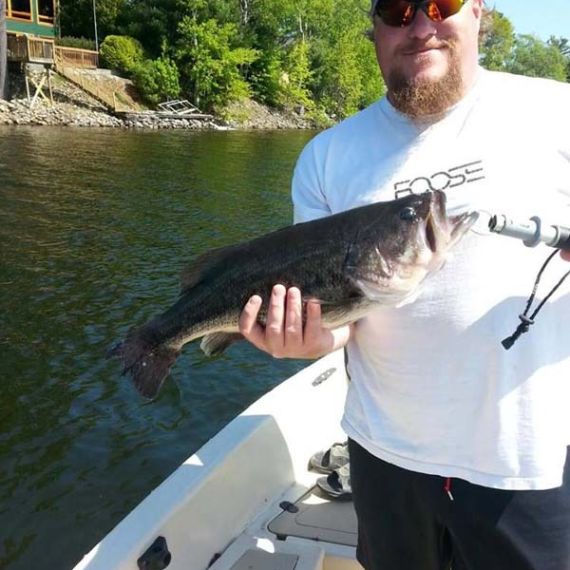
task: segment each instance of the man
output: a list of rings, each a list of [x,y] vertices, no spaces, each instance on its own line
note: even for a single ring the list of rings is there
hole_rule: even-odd
[[[353,495],[359,523],[358,559],[367,570],[494,570],[570,570],[570,413],[570,348],[566,320],[570,314],[570,296],[564,284],[548,300],[527,332],[507,351],[500,342],[515,331],[538,272],[548,252],[546,247],[525,248],[518,241],[474,231],[464,238],[442,270],[431,277],[417,301],[399,308],[382,308],[354,324],[332,331],[321,328],[319,304],[307,303],[307,321],[303,330],[301,291],[274,286],[265,329],[255,322],[261,299],[254,295],[241,313],[241,333],[257,347],[277,357],[313,358],[346,346],[350,383],[342,425],[349,437]],[[421,2],[378,0],[372,7],[377,58],[388,89],[387,97],[313,139],[305,148],[294,171],[293,194],[296,221],[304,221],[380,200],[390,200],[400,191],[445,190],[451,213],[474,208],[523,220],[535,214],[557,223],[568,224],[570,209],[570,85],[485,71],[478,67],[478,38],[484,0],[437,0]],[[543,300],[569,267],[557,255],[542,273],[536,296]]]

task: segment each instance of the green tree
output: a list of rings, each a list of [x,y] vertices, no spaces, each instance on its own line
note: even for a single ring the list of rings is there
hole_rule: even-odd
[[[195,17],[185,16],[178,27],[179,38],[175,56],[177,65],[181,72],[183,89],[189,92],[197,105],[207,107],[218,105],[250,95],[251,91],[242,74],[245,68],[258,58],[258,54],[256,50],[235,45],[236,24],[219,24],[214,18],[201,22]]]
[[[548,45],[535,36],[529,35],[519,35],[516,39],[512,57],[507,68],[510,72],[522,75],[555,79],[561,81],[566,81],[567,73],[566,62],[564,57],[558,48],[552,45]]]
[[[145,51],[151,58],[157,58],[163,55],[165,46],[169,48],[172,40],[176,34],[176,30],[180,17],[179,0],[131,0],[123,3],[122,9],[118,12],[116,20],[116,30],[122,35],[130,36],[138,40],[144,45]]]
[[[249,95],[266,103],[293,109],[304,108],[310,111],[344,117],[367,105],[380,96],[384,88],[378,72],[373,45],[365,38],[371,24],[368,16],[369,0],[194,0],[97,0],[97,12],[101,38],[108,36],[127,36],[139,41],[146,55],[154,61],[166,59],[177,68],[182,95],[207,108]],[[119,44],[109,53],[109,46],[115,39],[104,42],[103,56],[115,67],[133,76],[145,93],[155,93],[157,81],[170,77],[162,63],[151,63],[139,55],[132,57],[132,46]],[[61,0],[63,24],[67,35],[93,37],[92,0]]]
[[[251,86],[253,95],[261,101],[278,107],[284,96],[283,89],[288,73],[285,69],[290,51],[293,45],[298,39],[296,30],[291,31],[292,9],[290,0],[255,0],[242,7],[243,14],[240,24],[240,28],[244,44],[258,51],[259,56],[251,65],[248,70],[247,79]]]
[[[385,94],[386,88],[382,76],[380,75],[374,47],[367,34],[363,40],[359,38],[359,50],[360,54],[359,59],[360,63],[359,68],[362,86],[362,95],[360,103],[361,108],[368,106]]]
[[[513,25],[503,14],[493,9],[485,15],[482,27],[481,42],[480,40],[481,65],[487,69],[492,70],[502,71],[507,68],[515,42],[515,37]]]
[[[383,84],[380,77],[374,47],[369,38],[371,25],[367,14],[358,0],[348,0],[344,3],[332,5],[328,11],[322,11],[317,36],[313,42],[312,64],[314,71],[313,91],[329,114],[342,118],[351,114],[376,100],[383,92]]]
[[[259,58],[253,62],[251,66],[248,80],[252,88],[252,93],[259,101],[272,106],[279,106],[282,89],[282,81],[284,76],[282,51],[275,47],[269,48],[260,51]]]
[[[281,78],[281,90],[279,102],[283,107],[289,110],[300,108],[312,110],[314,106],[312,100],[308,85],[311,78],[311,72],[309,58],[309,43],[302,39],[293,45],[286,57]]]
[[[558,38],[554,36],[550,36],[548,41],[548,45],[558,48],[562,55],[566,57],[570,57],[570,43],[568,39],[563,37]]]
[[[565,59],[566,63],[566,81],[570,83],[570,43],[568,39],[563,37],[559,37],[551,36],[548,41],[548,45],[554,47],[558,49]]]
[[[95,40],[93,9],[93,0],[60,0],[59,11],[61,35],[66,36],[83,37]],[[96,0],[97,27],[98,29],[99,40],[110,34],[117,32],[116,24],[118,15],[129,0]]]
[[[214,19],[220,24],[232,23],[236,25],[237,30],[240,24],[240,9],[238,0],[176,0],[180,21],[183,17],[188,16],[201,22],[204,22],[210,19]]]
[[[357,111],[362,101],[363,88],[360,71],[360,62],[357,39],[347,34],[337,40],[335,51],[329,49],[325,52],[319,89],[321,98],[325,107],[329,113],[339,117],[344,117]]]

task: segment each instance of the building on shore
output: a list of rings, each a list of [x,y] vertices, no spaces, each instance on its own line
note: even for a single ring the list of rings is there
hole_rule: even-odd
[[[7,45],[7,58],[9,62],[30,63],[49,65],[54,64],[54,52],[56,32],[56,20],[57,0],[5,0],[5,6]]]
[[[56,34],[55,26],[57,5],[55,0],[5,0],[6,24],[7,33],[10,35],[25,34],[45,38],[54,38]]]
[[[7,63],[17,67],[25,75],[28,99],[32,100],[30,82],[36,90],[32,103],[37,99],[38,92],[42,92],[44,83],[40,78],[40,84],[29,74],[32,68],[37,75],[38,68],[42,70],[49,84],[50,74],[53,69],[69,78],[70,74],[69,69],[84,68],[98,68],[98,51],[93,51],[60,46],[56,45],[58,13],[58,0],[5,0],[5,20],[7,52]]]

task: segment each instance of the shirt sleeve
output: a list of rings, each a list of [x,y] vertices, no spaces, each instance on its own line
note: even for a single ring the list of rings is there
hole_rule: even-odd
[[[332,212],[327,200],[323,181],[324,159],[318,155],[316,140],[314,139],[303,150],[298,160],[294,171],[292,183],[292,197],[294,213],[294,223],[304,222],[324,217],[330,215]]]

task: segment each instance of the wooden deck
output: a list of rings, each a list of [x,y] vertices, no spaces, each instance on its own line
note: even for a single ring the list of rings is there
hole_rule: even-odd
[[[13,34],[9,33],[7,36],[7,50],[8,60],[25,63],[50,64],[54,64],[55,43],[53,39],[39,38],[23,34]]]
[[[96,69],[98,66],[98,52],[94,51],[72,48],[60,46],[56,46],[53,39],[37,37],[25,34],[15,34],[9,33],[7,36],[7,42],[8,60],[25,63],[31,63],[49,65],[55,64],[59,67],[67,67],[89,69]]]

